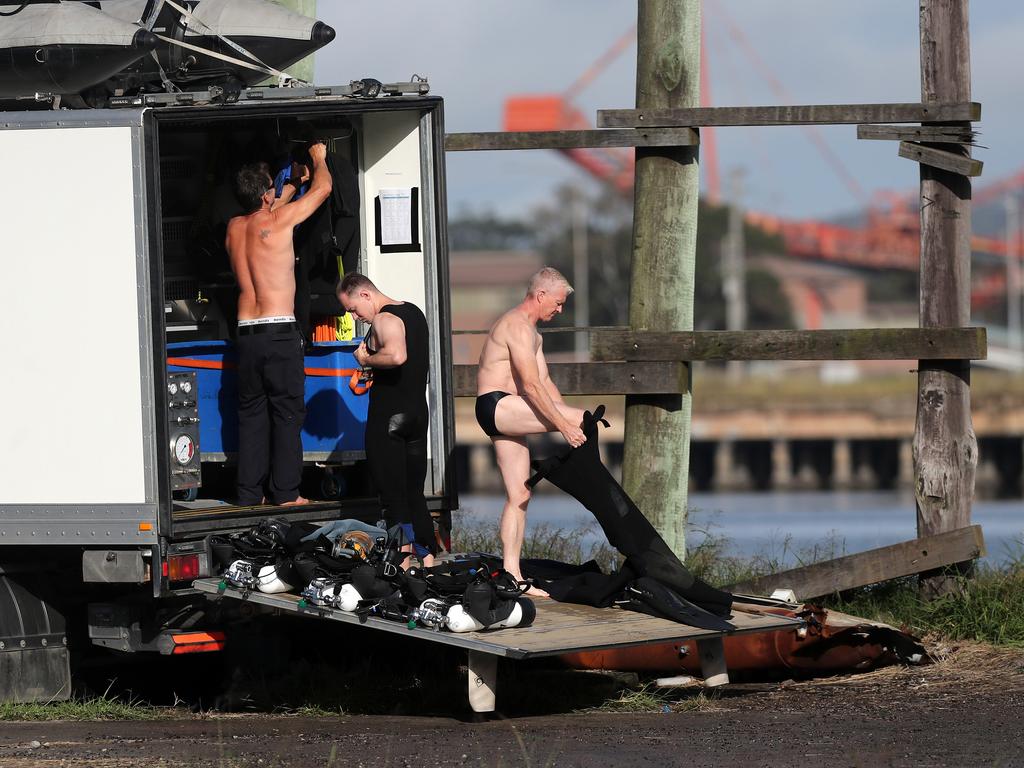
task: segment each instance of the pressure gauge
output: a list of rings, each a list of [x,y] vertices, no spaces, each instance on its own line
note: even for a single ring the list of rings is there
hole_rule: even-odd
[[[192,390],[192,384],[190,380],[186,379],[181,381],[180,387],[181,391],[185,394],[189,394]]]
[[[172,447],[174,457],[178,464],[183,466],[188,464],[193,458],[195,451],[194,441],[189,435],[179,435],[175,440]]]
[[[168,390],[169,394],[173,396],[173,395],[177,394],[178,390],[178,384],[175,382],[169,382],[168,385]]]

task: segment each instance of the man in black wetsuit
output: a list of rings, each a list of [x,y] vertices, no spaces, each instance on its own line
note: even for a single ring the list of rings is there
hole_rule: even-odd
[[[426,442],[428,421],[426,390],[428,371],[428,326],[422,311],[412,303],[397,301],[381,293],[367,277],[358,273],[349,273],[340,282],[337,293],[342,306],[356,318],[372,325],[354,355],[360,366],[373,369],[373,385],[371,389],[365,441],[369,469],[379,495],[385,519],[389,526],[401,524],[424,566],[432,566],[436,552],[436,537],[423,492],[427,466]]]

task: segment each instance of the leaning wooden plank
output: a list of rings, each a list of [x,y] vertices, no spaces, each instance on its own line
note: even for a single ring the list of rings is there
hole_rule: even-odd
[[[900,157],[914,160],[920,163],[973,178],[981,175],[983,165],[981,161],[952,152],[925,146],[907,141],[900,141],[898,153]]]
[[[857,138],[863,140],[881,140],[922,141],[940,143],[972,144],[976,136],[976,132],[967,127],[939,125],[881,125],[863,124],[857,126]]]
[[[594,148],[690,146],[699,145],[699,133],[691,127],[676,128],[591,130],[561,131],[454,133],[445,136],[445,151],[514,150]]]
[[[621,363],[548,363],[548,369],[552,379],[563,395],[659,394],[677,394],[685,392],[688,380],[687,365],[678,361],[661,362]],[[453,370],[454,396],[459,397],[475,397],[477,393],[476,383],[477,365],[454,365]]]
[[[975,559],[986,554],[981,526],[973,525],[940,534],[867,551],[743,582],[725,588],[738,594],[768,595],[777,589],[792,589],[800,602],[904,576],[916,574]]]
[[[971,360],[986,359],[987,337],[985,328],[886,328],[880,329],[659,332],[630,330],[602,331],[591,333],[591,357],[596,360],[658,361],[679,360],[932,360],[954,359]]]
[[[715,107],[598,110],[598,123],[599,128],[639,128],[681,126],[737,126],[827,124],[894,123],[920,123],[958,121],[975,121],[980,119],[981,106],[978,102],[949,104],[935,104],[914,103]]]

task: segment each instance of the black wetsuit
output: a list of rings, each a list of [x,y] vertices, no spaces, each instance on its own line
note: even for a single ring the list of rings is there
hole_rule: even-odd
[[[374,369],[367,419],[365,445],[370,472],[380,498],[384,517],[390,527],[397,524],[411,525],[418,552],[436,554],[436,541],[432,519],[428,511],[423,491],[427,466],[427,443],[428,411],[426,399],[426,389],[428,370],[428,330],[426,320],[421,310],[412,303],[384,305],[379,311],[396,315],[404,322],[407,359],[400,367]]]
[[[304,380],[304,346],[298,324],[294,321],[242,326],[238,330],[238,396],[239,406],[238,503],[244,506],[261,504],[265,489],[269,501],[276,504],[293,501],[298,497],[303,463],[301,432],[305,415]]]

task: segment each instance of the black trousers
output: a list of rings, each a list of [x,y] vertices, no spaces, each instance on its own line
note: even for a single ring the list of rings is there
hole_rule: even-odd
[[[425,414],[381,414],[371,411],[367,420],[365,443],[368,465],[374,485],[379,495],[383,516],[389,527],[399,524],[411,524],[415,542],[434,555],[437,550],[433,521],[427,508],[423,490],[427,467],[427,419]]]
[[[243,505],[259,504],[265,494],[271,503],[278,504],[293,501],[298,497],[303,463],[301,433],[305,415],[304,394],[304,345],[299,331],[294,328],[286,332],[269,332],[238,336],[238,361],[239,439],[238,472],[238,504]]]

